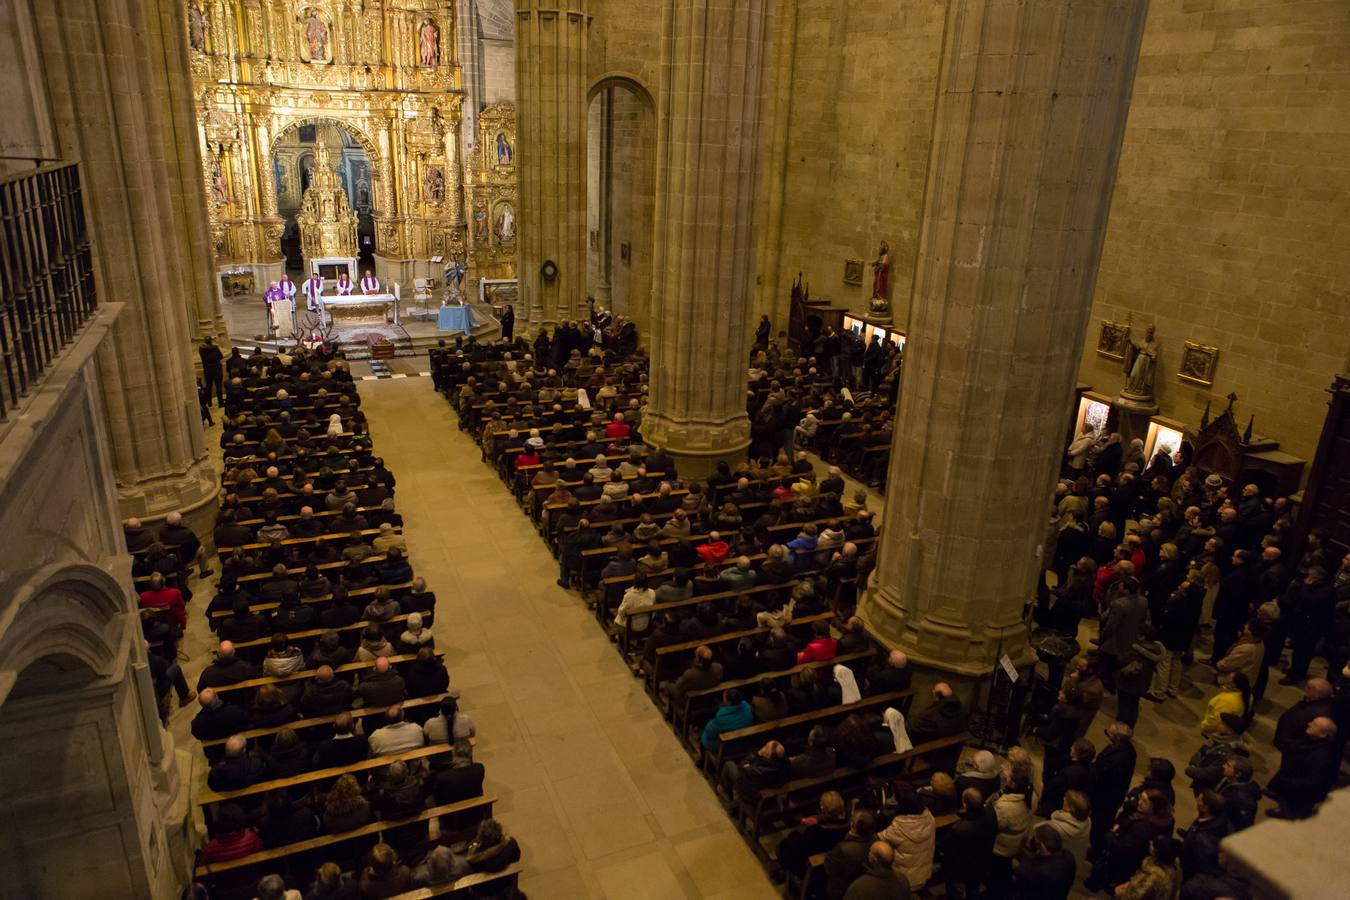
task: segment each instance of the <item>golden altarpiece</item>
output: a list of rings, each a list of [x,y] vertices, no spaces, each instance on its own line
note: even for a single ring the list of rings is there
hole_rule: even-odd
[[[492,141],[491,154],[478,149],[461,159],[461,105],[464,99],[457,50],[454,0],[187,0],[190,52],[214,252],[218,272],[235,282],[247,277],[258,291],[283,270],[282,238],[289,221],[278,211],[278,193],[300,195],[304,176],[275,152],[305,126],[331,126],[348,133],[369,161],[368,209],[373,223],[373,253],[381,280],[404,282],[440,274],[433,258],[464,261],[469,279],[514,276],[514,115],[509,106],[488,107],[491,136],[480,126],[480,145]],[[470,234],[465,185],[473,185],[473,198],[501,228],[478,240]]]

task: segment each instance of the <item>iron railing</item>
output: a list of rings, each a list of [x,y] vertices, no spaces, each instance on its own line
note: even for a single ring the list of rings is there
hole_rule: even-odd
[[[84,211],[78,170],[75,164],[53,164],[0,180],[0,422],[39,384],[44,373],[97,308],[89,235]]]

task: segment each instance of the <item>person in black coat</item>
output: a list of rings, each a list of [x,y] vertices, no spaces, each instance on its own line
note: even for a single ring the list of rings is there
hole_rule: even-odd
[[[993,854],[993,849],[998,830],[997,816],[991,804],[987,806],[979,789],[969,788],[961,792],[961,805],[956,822],[938,832],[938,849],[948,897],[977,897]]]
[[[1044,776],[1043,791],[1035,814],[1046,819],[1062,807],[1065,794],[1070,790],[1076,790],[1088,795],[1092,783],[1093,763],[1096,753],[1095,748],[1090,740],[1081,739],[1073,743],[1069,756],[1069,761],[1056,772]]]
[[[263,760],[248,751],[245,739],[239,736],[232,736],[227,741],[225,747],[225,756],[211,768],[207,780],[208,786],[212,791],[223,792],[244,789],[266,779],[269,774],[268,766]]]
[[[221,740],[248,728],[248,712],[240,706],[225,703],[213,690],[208,688],[202,691],[199,696],[200,710],[191,723],[191,734],[200,741]]]
[[[203,372],[204,384],[208,405],[211,397],[215,397],[219,406],[224,407],[224,395],[223,386],[224,372],[222,351],[214,342],[213,336],[207,334],[198,349]]]
[[[1217,663],[1238,639],[1242,626],[1250,617],[1252,605],[1257,596],[1257,576],[1250,562],[1250,553],[1239,548],[1232,553],[1230,571],[1222,578],[1213,611],[1215,621],[1213,651],[1210,664]]]
[[[1013,897],[1019,900],[1065,900],[1076,881],[1076,861],[1070,853],[1063,848],[1061,834],[1055,827],[1046,822],[1035,828],[1028,842],[1028,855],[1015,870],[1013,881]]]
[[[501,330],[501,339],[508,342],[512,341],[514,337],[515,313],[512,305],[508,304],[500,320]]]
[[[1269,791],[1279,801],[1279,808],[1268,813],[1271,817],[1298,819],[1310,817],[1334,784],[1339,767],[1340,758],[1336,724],[1328,717],[1318,717],[1308,723],[1304,737],[1292,743],[1283,752],[1279,769],[1268,785]]]
[[[1132,742],[1132,728],[1116,721],[1107,727],[1106,733],[1109,743],[1094,760],[1088,797],[1091,805],[1091,845],[1094,850],[1101,851],[1116,813],[1128,792],[1137,759],[1137,752]]]
[[[1203,790],[1196,794],[1197,818],[1182,834],[1181,866],[1184,881],[1188,881],[1198,876],[1219,874],[1222,870],[1219,860],[1219,844],[1232,830],[1222,796],[1212,790]]]
[[[345,766],[369,757],[369,749],[367,737],[354,733],[353,718],[350,713],[345,712],[338,715],[333,725],[333,736],[319,743],[313,757],[314,768],[318,769]]]
[[[1302,580],[1291,585],[1280,599],[1281,622],[1292,643],[1292,657],[1287,676],[1279,682],[1283,685],[1295,684],[1305,679],[1319,641],[1332,632],[1337,600],[1335,589],[1328,581],[1326,571],[1319,566],[1310,567]]]

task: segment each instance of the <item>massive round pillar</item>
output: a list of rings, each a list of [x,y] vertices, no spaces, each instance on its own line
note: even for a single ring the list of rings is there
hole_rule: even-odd
[[[124,514],[154,518],[175,510],[202,509],[219,489],[205,447],[195,388],[193,336],[214,332],[220,323],[205,223],[204,186],[195,129],[188,100],[185,8],[158,0],[65,0],[34,6],[62,157],[78,161],[96,252],[97,289],[102,300],[127,304],[97,356],[119,498]],[[100,64],[79,63],[92,51]]]
[[[532,325],[547,326],[586,316],[586,208],[587,52],[590,23],[589,0],[516,0],[516,99],[519,152],[516,161],[519,202],[517,242],[520,305]]]
[[[754,254],[754,196],[760,125],[760,82],[766,38],[766,0],[668,0],[662,26],[661,88],[658,103],[655,227],[650,352],[650,404],[642,425],[645,439],[692,463],[691,474],[744,451],[751,439],[745,408],[747,356],[750,340]]]
[[[905,379],[892,455],[882,551],[864,614],[875,633],[934,667],[971,675],[988,671],[1002,651],[1016,658],[1027,648],[1021,614],[1033,591],[1101,251],[1147,5],[1139,0],[1027,4],[1021,0],[952,0],[948,9],[906,354]]]

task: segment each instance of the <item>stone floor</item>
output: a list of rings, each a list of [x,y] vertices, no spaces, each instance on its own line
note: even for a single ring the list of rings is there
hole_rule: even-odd
[[[487,789],[500,799],[496,812],[524,849],[524,891],[539,898],[738,898],[775,897],[777,893],[682,748],[576,595],[556,587],[556,564],[495,474],[479,461],[478,449],[458,428],[450,407],[432,388],[424,356],[394,361],[395,371],[415,377],[361,382],[360,390],[378,450],[395,474],[412,562],[438,596],[435,634],[464,705],[478,723],[480,759],[487,767]],[[1150,755],[1167,756],[1181,769],[1199,743],[1198,723],[1213,682],[1211,670],[1193,666],[1182,698],[1160,706],[1145,702],[1137,732],[1141,771]],[[1270,747],[1275,715],[1297,699],[1295,689],[1272,684],[1251,735],[1258,780],[1268,779],[1277,762]],[[193,615],[186,644],[188,680],[194,681],[210,652],[211,640],[200,615]],[[201,754],[188,732],[192,708],[174,714],[174,738],[199,762]],[[1194,804],[1179,777],[1177,822],[1184,826],[1194,818]],[[1099,744],[1114,701],[1109,697],[1090,736]],[[194,794],[205,786],[200,762],[192,774]],[[879,511],[881,498],[872,492],[868,505]],[[355,364],[354,375],[368,375],[368,366]],[[1096,623],[1088,623],[1081,639],[1085,644]],[[219,427],[207,434],[214,447]]]

